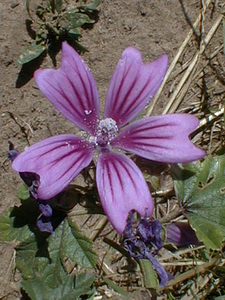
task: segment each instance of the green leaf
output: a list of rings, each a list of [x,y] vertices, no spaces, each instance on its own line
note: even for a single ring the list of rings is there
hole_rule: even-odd
[[[21,244],[17,247],[16,256],[16,265],[23,277],[22,286],[32,300],[38,299],[47,299],[51,300],[56,299],[64,300],[71,299],[79,299],[80,296],[87,295],[92,295],[95,290],[91,287],[95,278],[93,274],[86,272],[74,275],[73,274],[69,275],[65,270],[62,262],[65,258],[63,254],[62,248],[65,225],[65,220],[55,231],[54,235],[53,235],[48,238],[44,235],[40,233]]]
[[[85,11],[96,11],[98,6],[101,2],[101,0],[94,0],[94,1],[86,5],[79,6],[79,8],[81,8]]]
[[[32,237],[19,245],[16,250],[16,265],[25,280],[31,279],[40,278],[44,276],[46,284],[52,288],[61,283],[61,276],[66,271],[62,270],[61,256],[61,252],[62,234],[63,222],[55,231],[53,236],[48,237],[40,232],[37,232],[37,235]]]
[[[37,205],[34,200],[29,199],[24,201],[20,207],[14,206],[16,207],[11,208],[0,217],[0,240],[5,241],[11,241],[22,242],[34,235],[31,229],[33,229],[37,226],[35,225],[38,214],[38,209]]]
[[[86,294],[90,296],[92,296],[95,291],[95,289],[90,289],[90,288],[93,283],[95,279],[95,275],[91,273],[85,272],[77,275],[75,279],[75,287],[76,291],[74,291],[74,293],[71,297],[70,299],[72,300],[76,298],[71,298],[74,295],[75,296],[75,293],[80,294],[78,295]],[[67,300],[66,296],[64,299],[65,300]]]
[[[46,281],[48,278],[46,272],[46,267],[49,263],[50,259],[48,249],[48,243],[46,239],[42,237],[43,238],[37,236],[37,240],[34,235],[19,245],[16,249],[16,266],[22,274],[22,276],[25,280],[32,279],[38,277],[42,274],[46,276]],[[53,270],[53,263],[51,269]],[[53,271],[52,276],[55,273]],[[56,278],[53,279],[57,281]]]
[[[81,27],[86,24],[90,24],[94,23],[94,20],[91,20],[87,14],[77,12],[77,10],[75,9],[71,9],[66,13],[66,17],[69,23],[69,29],[74,29],[78,27]]]
[[[31,233],[28,226],[27,225],[22,227],[16,228],[15,224],[14,223],[14,218],[12,215],[13,208],[10,209],[10,210],[1,215],[0,220],[0,240],[3,241],[7,241],[11,242],[15,241],[17,242],[22,241],[30,237],[31,235]]]
[[[145,259],[141,259],[139,262],[143,277],[144,282],[144,286],[147,288],[157,289],[159,287],[159,283],[157,275],[155,271],[152,266],[152,264],[149,260]]]
[[[75,264],[77,264],[82,267],[91,267],[95,265],[96,261],[96,255],[92,249],[92,244],[77,228],[75,224],[64,219],[64,220],[56,229],[53,235],[46,239],[46,235],[39,232],[34,236],[22,243],[17,248],[17,266],[25,279],[30,279],[37,273],[44,274],[43,266],[44,267],[49,264],[49,258],[51,261],[51,271],[49,276],[54,279],[52,282],[56,282],[58,281],[57,277],[59,273],[57,269],[59,261],[62,266],[68,258]],[[47,274],[45,278],[48,278]]]
[[[46,49],[46,47],[40,44],[32,43],[32,44],[28,46],[26,50],[25,50],[23,54],[21,54],[17,60],[17,63],[21,65],[28,63],[33,60],[39,57]]]
[[[20,200],[28,200],[30,197],[29,189],[28,189],[27,185],[21,185],[18,190],[17,195]]]
[[[181,204],[185,209],[185,213],[191,225],[196,231],[198,239],[204,243],[209,248],[216,249],[220,248],[225,237],[225,176],[224,178],[225,170],[225,156],[218,156],[212,157],[208,156],[204,161],[185,165],[181,167],[177,166],[173,167],[173,174],[175,179],[174,184],[176,194]]]
[[[55,9],[57,12],[58,13],[60,13],[62,9],[62,7],[63,1],[61,0],[48,0],[48,5],[53,13],[55,13]]]
[[[94,267],[96,264],[97,257],[95,253],[92,248],[92,242],[86,237],[82,234],[76,225],[72,220],[68,218],[68,222],[66,219],[64,222],[63,234],[62,241],[62,250],[63,256],[68,258],[73,262],[78,265],[82,267]]]
[[[95,278],[93,275],[86,272],[86,273],[74,275],[69,275],[65,274],[61,278],[61,283],[54,288],[52,288],[45,283],[45,277],[38,277],[34,279],[24,280],[23,278],[21,285],[28,295],[32,300],[44,300],[42,299],[51,300],[68,300],[83,299],[84,296],[87,299],[90,299],[86,297],[95,294],[95,289],[91,287]]]

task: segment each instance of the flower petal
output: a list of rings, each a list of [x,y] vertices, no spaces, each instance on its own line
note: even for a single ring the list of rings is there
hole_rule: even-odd
[[[38,188],[38,198],[45,200],[53,197],[65,189],[68,185],[81,171],[83,169],[89,165],[93,157],[93,150],[88,142],[81,138],[73,135],[60,135],[58,136],[51,137],[32,146],[17,156],[12,165],[13,169],[19,172],[30,172],[38,174],[40,177],[40,184]]]
[[[140,215],[148,217],[152,215],[153,209],[153,202],[147,185],[141,172],[131,159],[121,154],[109,152],[105,152],[100,155],[97,164],[96,176],[98,191],[103,208],[112,226],[120,233],[122,233],[126,226],[128,215],[131,210],[137,211]]]
[[[198,245],[201,243],[200,242],[197,237],[195,232],[188,223],[179,222],[175,222],[168,225],[167,224],[166,231],[166,239],[167,243],[172,243],[178,246],[185,246],[194,245]]]
[[[92,134],[95,133],[97,126],[97,121],[99,117],[99,101],[97,89],[91,72],[81,58],[71,46],[64,42],[62,48],[62,61],[61,66],[58,70],[50,69],[40,69],[36,71],[34,77],[38,86],[41,91],[61,113],[78,127]]]
[[[152,160],[169,163],[185,163],[203,158],[205,154],[204,151],[198,148],[190,141],[189,136],[198,126],[198,120],[194,116],[186,114],[170,114],[162,116],[155,116],[142,119],[129,125],[110,143],[113,145],[134,153],[142,157]]]
[[[105,118],[109,117],[115,120],[118,126],[120,127],[126,124],[139,113],[143,110],[145,106],[155,94],[159,87],[163,79],[167,69],[168,59],[167,55],[163,55],[151,63],[144,65],[140,53],[137,49],[129,47],[123,53],[117,65],[108,90],[105,107]]]

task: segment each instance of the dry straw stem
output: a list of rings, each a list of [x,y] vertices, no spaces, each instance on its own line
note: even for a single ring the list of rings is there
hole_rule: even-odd
[[[211,28],[203,42],[201,44],[200,48],[195,55],[192,61],[184,74],[184,75],[178,85],[171,97],[166,107],[163,112],[163,114],[175,112],[181,102],[191,82],[192,81],[187,79],[194,74],[194,69],[195,69],[201,55],[205,50],[207,46],[217,29],[221,22],[224,16],[220,15],[215,22]],[[181,91],[185,84],[186,82],[186,85],[183,91]],[[180,92],[180,96],[178,98],[178,96]]]
[[[200,246],[187,248],[185,249],[177,250],[176,252],[172,252],[168,251],[167,253],[163,255],[164,256],[157,259],[161,262],[162,262],[176,258],[177,259],[182,259],[182,256],[190,253],[194,253],[194,252],[204,248],[206,247],[203,245]]]
[[[200,260],[198,261],[194,261],[193,259],[189,259],[188,260],[174,261],[166,262],[162,262],[160,263],[164,266],[191,266],[194,266],[192,267],[202,265],[206,262]]]
[[[209,275],[208,273],[205,277],[201,276],[198,277],[198,283],[197,285],[195,281],[185,295],[181,298],[181,300],[185,300],[204,299],[209,299],[207,298],[206,298],[212,291],[216,289],[219,284],[221,284],[221,279],[219,279],[213,280],[213,284],[210,284],[210,282],[213,278],[213,274],[211,272]]]
[[[173,280],[169,281],[168,287],[166,288],[171,288],[175,285],[179,284],[184,281],[193,277],[201,273],[205,273],[207,271],[215,265],[218,265],[218,262],[221,260],[218,258],[214,258],[210,260],[210,261],[203,264],[199,266],[196,266],[186,272],[179,275],[175,278]]]
[[[191,29],[187,35],[181,46],[178,51],[172,62],[169,67],[167,72],[161,85],[153,100],[150,105],[149,109],[147,111],[146,115],[149,116],[152,112],[157,101],[168,79],[176,65],[179,59],[187,45],[193,34],[193,30]],[[198,26],[200,21],[202,17],[202,13],[205,13],[205,11],[210,3],[211,3],[211,0],[207,0],[206,4],[205,4],[203,12],[200,13],[195,22],[193,25],[195,29]]]
[[[197,282],[194,282],[183,297],[182,296],[181,300],[190,300],[195,299],[196,296],[200,296],[199,293],[200,291],[204,289],[209,282],[213,277],[213,274],[211,273],[203,277],[204,276],[199,276]],[[206,296],[208,292],[206,288]],[[201,299],[203,298],[199,298],[197,299]],[[202,292],[201,295],[202,297]]]
[[[194,133],[195,136],[194,137],[192,140],[194,144],[199,138],[199,133],[211,123],[213,123],[218,120],[221,116],[225,114],[224,108],[223,106],[220,110],[212,114],[211,114],[207,117],[203,118],[200,122],[199,126]]]
[[[202,119],[200,122],[198,130],[199,129],[200,129],[209,123],[213,122],[224,114],[224,108],[223,106],[220,110],[212,114],[207,117]]]
[[[202,299],[205,299],[212,291],[216,289],[223,279],[222,277],[220,278],[214,279],[213,273],[211,271],[210,273],[203,275],[198,276],[197,280],[193,282],[193,283],[186,293],[181,299],[182,300]],[[219,265],[221,268],[224,264],[224,260],[222,260],[222,261]],[[211,280],[213,280],[213,284],[209,284]]]

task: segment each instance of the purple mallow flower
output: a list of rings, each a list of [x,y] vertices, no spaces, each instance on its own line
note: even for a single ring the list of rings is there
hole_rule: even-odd
[[[187,222],[174,222],[176,223],[172,223],[166,226],[166,240],[168,243],[172,243],[178,246],[185,246],[194,245],[198,245],[201,243],[200,242],[197,237],[195,232]]]
[[[95,150],[99,153],[96,170],[96,178],[99,195],[104,210],[114,228],[121,234],[124,230],[129,211],[134,210],[141,215],[151,216],[153,211],[153,202],[148,187],[140,170],[130,158],[117,150],[119,149],[132,152],[142,157],[152,160],[169,163],[188,162],[204,157],[204,152],[192,144],[189,139],[189,134],[198,127],[198,121],[194,116],[186,114],[175,114],[160,116],[147,117],[129,124],[131,120],[139,114],[157,91],[167,70],[168,59],[166,55],[162,55],[156,60],[148,64],[143,64],[140,53],[137,49],[129,47],[123,52],[111,81],[106,98],[104,116],[100,121],[99,101],[97,89],[92,75],[89,69],[74,49],[64,42],[62,46],[62,62],[59,69],[45,69],[36,71],[34,76],[39,89],[64,116],[89,135],[87,138],[70,134],[65,134],[51,137],[28,148],[13,161],[13,168],[19,172],[30,172],[40,175],[40,184],[37,191],[39,200],[50,199],[65,189],[74,178],[93,160]]]
[[[163,266],[156,260],[155,256],[162,247],[162,242],[161,235],[162,227],[161,223],[157,220],[153,221],[144,218],[137,222],[135,222],[134,211],[130,211],[127,221],[127,226],[126,226],[123,234],[124,240],[123,242],[124,246],[132,257],[137,260],[143,259],[147,259],[151,261],[153,267],[157,273],[160,279],[160,286],[168,286],[168,275]]]

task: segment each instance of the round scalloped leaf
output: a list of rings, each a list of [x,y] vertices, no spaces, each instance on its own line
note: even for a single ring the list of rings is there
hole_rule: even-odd
[[[197,162],[181,166],[177,166],[173,167],[174,183],[175,191],[180,203],[185,208],[185,213],[192,227],[195,229],[198,239],[204,243],[208,248],[215,249],[220,248],[225,237],[225,156],[217,156],[213,157],[209,156],[202,162]]]
[[[33,200],[29,198],[30,199],[23,200],[21,205],[19,207],[15,206],[4,213],[0,217],[0,241],[10,241],[18,243],[22,242],[34,235],[33,231],[36,226],[36,220],[38,216],[39,212],[37,203]]]
[[[95,291],[92,285],[95,279],[95,275],[87,271],[80,273],[76,272],[70,274],[66,271],[63,263],[65,260],[68,251],[67,247],[73,247],[73,253],[77,250],[77,255],[81,257],[85,255],[87,251],[91,251],[82,246],[82,251],[80,250],[80,246],[85,238],[79,235],[80,242],[72,244],[68,242],[75,239],[70,230],[67,220],[65,219],[56,229],[53,235],[47,237],[40,233],[28,239],[19,245],[16,249],[16,266],[22,274],[22,286],[31,299],[37,300],[46,299],[50,300],[57,299],[65,300],[80,299],[89,295],[91,296]],[[76,255],[70,259],[76,260]]]
[[[15,208],[11,208],[3,214],[1,215],[0,220],[0,241],[5,241],[18,243],[23,241],[33,235],[33,234],[30,230],[28,225],[24,223],[25,224],[21,224],[17,223],[16,213],[15,213],[18,208],[14,207]]]
[[[70,258],[71,261],[79,265],[80,266],[90,268],[95,267],[97,256],[95,252],[93,251],[92,246],[92,242],[84,235],[81,232],[73,221],[68,217],[64,222],[63,232],[62,237],[62,248],[61,250],[64,257]]]

